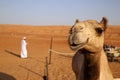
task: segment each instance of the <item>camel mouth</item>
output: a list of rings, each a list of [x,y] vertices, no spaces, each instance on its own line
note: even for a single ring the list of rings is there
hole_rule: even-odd
[[[71,49],[73,50],[77,50],[83,48],[83,47],[85,44],[84,43],[78,44],[74,44],[74,43],[70,45]]]
[[[86,42],[81,43],[77,44],[74,43],[70,44],[70,47],[71,49],[76,51],[77,50],[84,48],[84,47],[86,44],[87,42],[88,44],[89,37],[86,41]]]
[[[80,45],[78,44],[73,43],[73,44],[70,45],[74,47]]]

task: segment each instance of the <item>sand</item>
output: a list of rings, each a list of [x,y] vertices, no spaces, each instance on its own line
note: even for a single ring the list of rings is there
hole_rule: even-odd
[[[40,26],[42,27],[34,26],[16,25],[5,25],[1,24],[0,27],[0,80],[43,80],[45,66],[46,58],[47,57],[49,63],[49,52],[51,41],[51,36],[52,38],[52,50],[54,50],[60,53],[67,55],[65,56],[52,52],[51,59],[51,64],[48,65],[48,76],[49,80],[75,80],[75,76],[72,70],[71,65],[72,56],[67,56],[68,55],[74,54],[74,52],[70,49],[67,41],[70,27],[68,26]],[[108,44],[113,44],[117,46],[119,46],[120,45],[119,38],[120,37],[119,33],[120,28],[118,27],[114,27],[114,31],[111,27],[107,30],[105,37],[105,43]],[[20,42],[23,36],[26,36],[27,38],[28,45],[27,46],[28,54],[28,58],[26,59],[21,59],[20,56]],[[110,62],[109,64],[114,77],[116,78],[120,77],[120,63],[118,62]]]

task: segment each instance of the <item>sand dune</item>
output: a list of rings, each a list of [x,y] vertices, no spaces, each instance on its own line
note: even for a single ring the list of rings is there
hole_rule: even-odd
[[[49,60],[49,53],[48,53],[50,46],[51,41],[51,37],[53,37],[52,45],[52,49],[56,51],[61,52],[67,53],[69,54],[74,53],[69,47],[67,42],[70,26],[35,26],[17,25],[9,25],[1,24],[0,27],[0,80],[2,79],[7,80],[43,80],[45,65],[45,59],[47,56]],[[52,56],[51,63],[48,67],[49,67],[49,80],[75,80],[75,76],[71,68],[71,62],[72,58],[68,56],[63,56],[52,52]],[[120,40],[119,42],[120,35],[120,31],[119,33],[120,27],[112,26],[113,27],[110,26],[105,34],[105,43],[107,44],[111,44],[116,46],[120,46]],[[21,38],[24,36],[28,37],[27,38],[28,46],[27,45],[28,53],[28,59],[21,59],[20,56],[20,44]],[[118,77],[120,77],[120,63],[116,62],[111,62],[113,63],[109,63],[110,67],[115,78]]]

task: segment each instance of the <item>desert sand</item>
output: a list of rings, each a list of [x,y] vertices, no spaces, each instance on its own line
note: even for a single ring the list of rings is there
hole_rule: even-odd
[[[35,26],[21,25],[17,25],[1,24],[0,27],[0,80],[43,80],[45,66],[46,58],[46,56],[49,62],[49,52],[51,41],[51,37],[52,39],[52,50],[54,50],[60,53],[65,54],[65,56],[59,54],[54,52],[51,53],[51,63],[52,64],[48,65],[48,76],[49,80],[75,80],[75,76],[72,70],[71,65],[72,56],[68,56],[74,54],[74,50],[73,52],[69,47],[68,42],[67,43],[69,32],[70,26]],[[120,36],[120,26],[109,26],[105,34],[105,43],[111,45],[120,46],[120,40],[119,42]],[[28,58],[26,59],[21,59],[20,56],[20,44],[22,37],[23,37],[26,36],[28,45],[27,46],[28,54]],[[110,67],[113,74],[114,78],[119,78],[120,76],[120,62],[109,62]]]

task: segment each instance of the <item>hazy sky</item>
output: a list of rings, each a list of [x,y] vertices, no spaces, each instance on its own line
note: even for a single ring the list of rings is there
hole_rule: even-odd
[[[35,25],[73,25],[76,19],[84,20],[89,19],[93,19],[99,21],[101,20],[103,16],[107,17],[108,21],[108,24],[113,25],[120,25],[120,0],[0,0],[0,24],[18,24]]]

